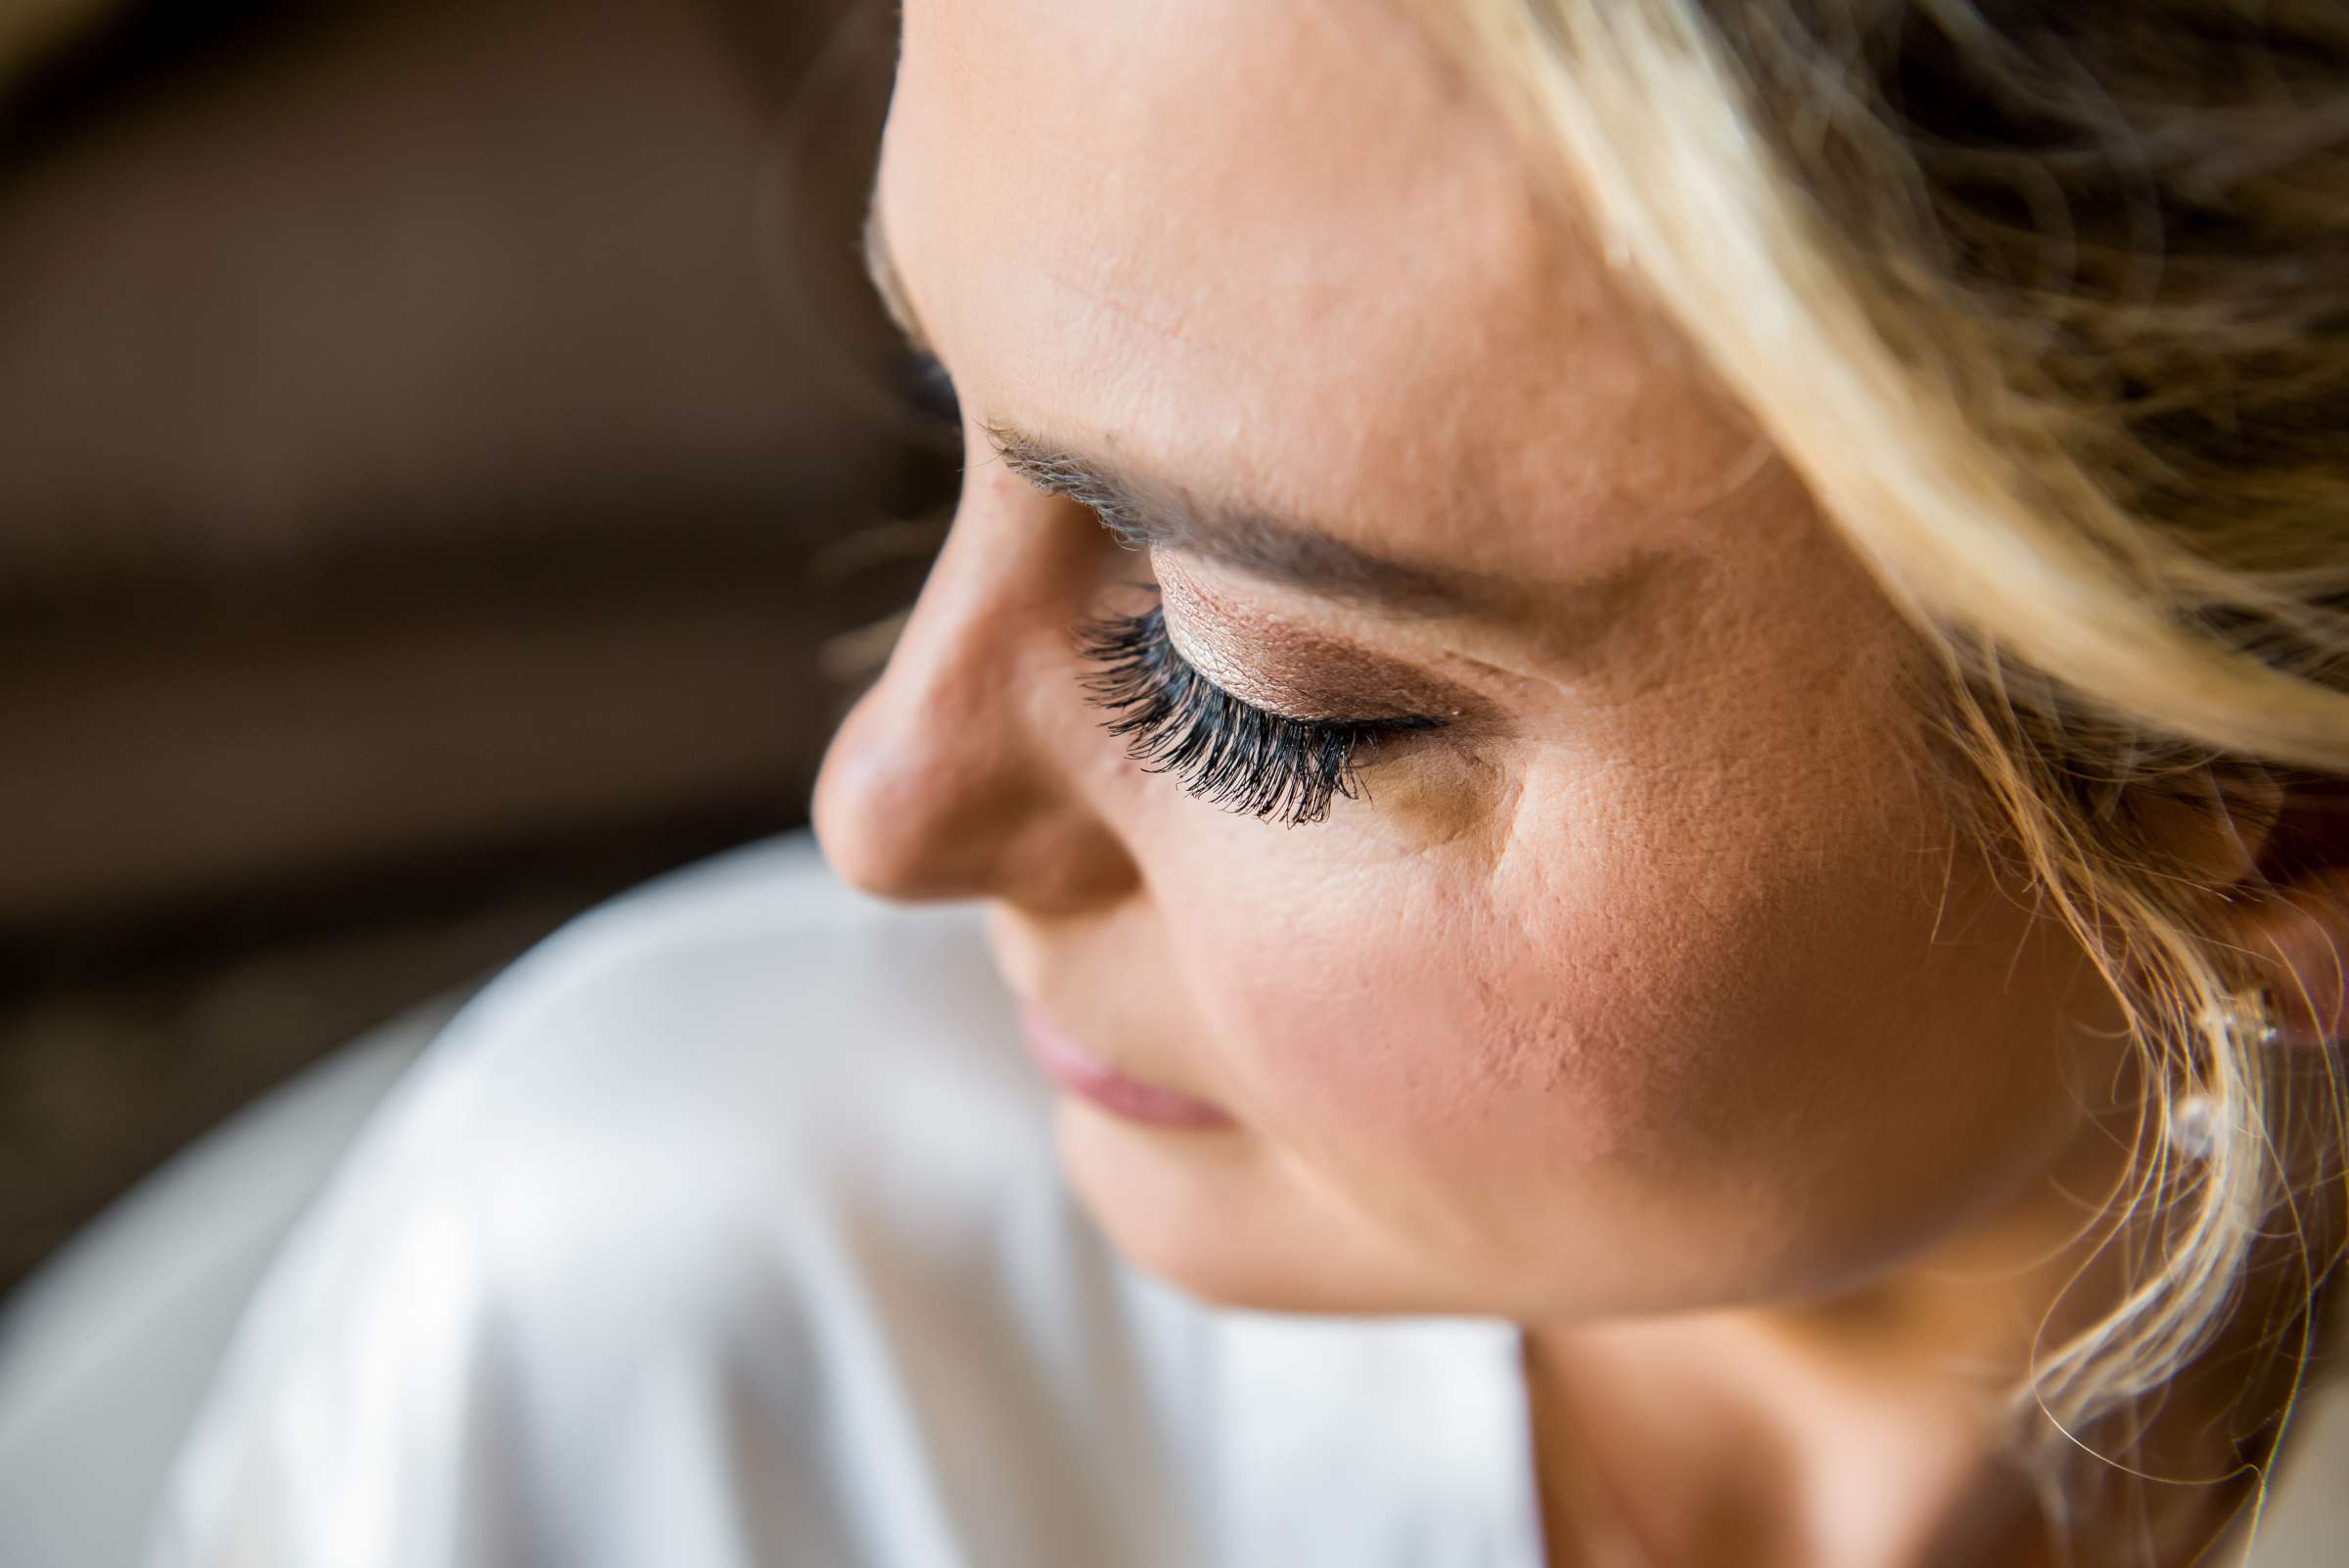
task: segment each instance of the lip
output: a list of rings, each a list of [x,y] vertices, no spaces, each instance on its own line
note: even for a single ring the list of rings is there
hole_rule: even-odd
[[[1233,1118],[1213,1103],[1128,1078],[1095,1055],[1032,1005],[1020,1007],[1022,1033],[1031,1056],[1054,1085],[1124,1119],[1158,1127],[1199,1130],[1231,1126]]]

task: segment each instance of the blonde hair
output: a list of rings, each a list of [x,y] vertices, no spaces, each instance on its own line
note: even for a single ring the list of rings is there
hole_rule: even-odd
[[[2149,1092],[2124,1215],[2158,1222],[2158,1237],[2117,1225],[2131,1285],[2106,1316],[2044,1352],[2015,1407],[2056,1451],[2160,1393],[2226,1326],[2264,1225],[2280,1215],[2317,1236],[2338,1234],[2339,1189],[2295,1190],[2314,1161],[2336,1184],[2341,1119],[2324,1051],[2321,1105],[2294,1107],[2275,1052],[2230,1018],[2249,966],[2229,941],[2219,890],[2179,854],[2154,804],[2195,799],[2210,821],[2230,825],[2279,786],[2336,788],[2349,773],[2349,11],[2334,0],[2070,0],[2059,6],[1970,0],[1454,0],[1442,11],[1543,148],[1558,152],[1616,259],[1806,480],[1829,517],[1916,625],[1949,697],[1937,716],[1968,764],[1984,835],[2013,852],[2047,907],[2072,927],[2122,1002]],[[2197,1160],[2179,1159],[2173,1106],[2208,1113]],[[2332,1262],[2329,1238],[2301,1255],[2311,1299]],[[2314,1301],[2279,1354],[2303,1365]]]

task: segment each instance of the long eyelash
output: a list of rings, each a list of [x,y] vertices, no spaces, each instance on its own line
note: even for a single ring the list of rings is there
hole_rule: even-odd
[[[1415,717],[1369,720],[1303,720],[1269,713],[1220,689],[1181,658],[1166,632],[1162,607],[1141,614],[1106,619],[1080,628],[1080,652],[1103,668],[1085,682],[1089,700],[1114,715],[1104,722],[1111,734],[1127,739],[1128,754],[1148,770],[1174,774],[1189,793],[1230,809],[1294,826],[1324,819],[1335,797],[1356,798],[1360,790],[1358,754],[1393,734],[1435,727],[1439,720]]]

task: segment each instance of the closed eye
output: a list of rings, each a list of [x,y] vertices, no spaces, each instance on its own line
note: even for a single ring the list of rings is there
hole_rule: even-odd
[[[1294,826],[1323,820],[1336,798],[1361,795],[1360,770],[1372,750],[1400,736],[1442,727],[1442,719],[1415,715],[1370,719],[1305,719],[1272,713],[1220,688],[1181,656],[1166,630],[1163,605],[1144,612],[1093,622],[1080,629],[1080,652],[1099,669],[1085,683],[1089,700],[1109,713],[1105,727],[1128,742],[1128,754],[1148,770],[1174,774],[1188,793],[1238,812]]]

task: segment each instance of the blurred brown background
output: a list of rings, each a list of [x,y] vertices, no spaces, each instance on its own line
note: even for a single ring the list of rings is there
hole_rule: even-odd
[[[944,494],[949,461],[890,393],[892,351],[857,273],[854,239],[890,69],[889,21],[836,0],[187,0],[113,6],[52,2],[72,27],[0,86],[0,1291],[187,1138],[377,1020],[478,980],[580,906],[661,869],[795,823],[865,628],[910,599],[930,532],[909,525]]]

